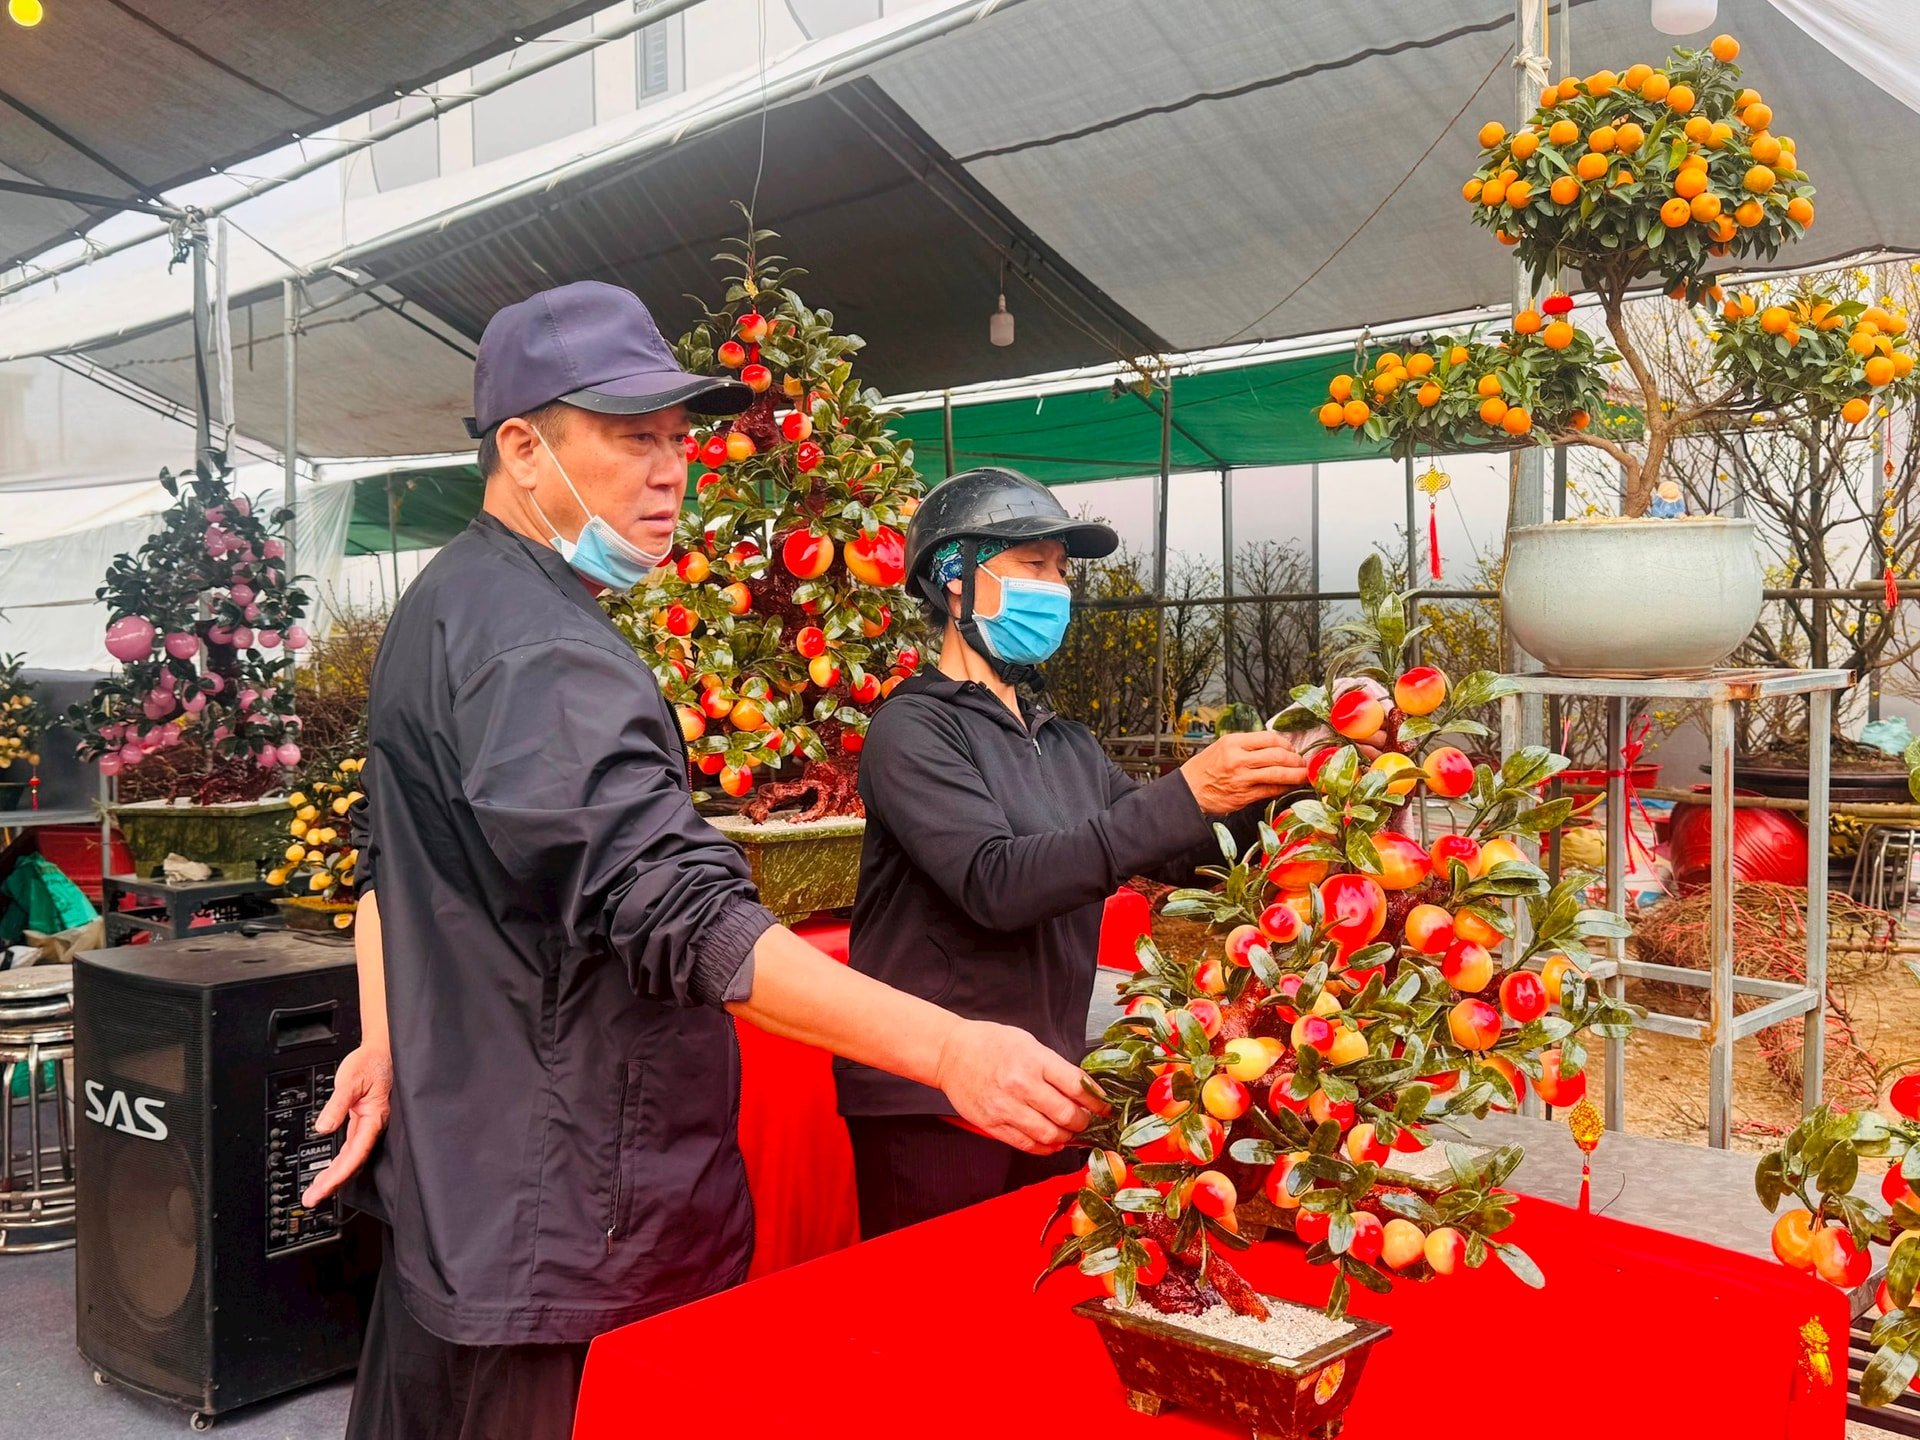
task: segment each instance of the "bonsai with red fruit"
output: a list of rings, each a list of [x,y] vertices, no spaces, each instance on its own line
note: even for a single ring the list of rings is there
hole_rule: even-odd
[[[1223,866],[1205,872],[1214,887],[1173,892],[1165,913],[1209,921],[1218,943],[1183,962],[1141,941],[1142,971],[1128,984],[1126,1013],[1084,1065],[1113,1106],[1087,1135],[1102,1151],[1077,1197],[1078,1221],[1053,1258],[1105,1277],[1116,1295],[1188,1311],[1214,1296],[1249,1314],[1259,1311],[1216,1248],[1237,1249],[1257,1199],[1259,1222],[1290,1230],[1337,1273],[1328,1307],[1338,1314],[1353,1284],[1384,1290],[1395,1276],[1442,1276],[1496,1254],[1525,1280],[1539,1282],[1531,1261],[1498,1237],[1511,1220],[1500,1186],[1521,1158],[1518,1150],[1448,1150],[1449,1172],[1431,1198],[1391,1179],[1393,1153],[1424,1149],[1464,1117],[1515,1106],[1529,1078],[1558,1104],[1575,1104],[1584,1088],[1585,1034],[1624,1035],[1632,1011],[1590,987],[1572,958],[1590,937],[1619,932],[1619,919],[1581,903],[1591,875],[1551,883],[1511,837],[1535,835],[1564,819],[1565,805],[1537,803],[1537,785],[1567,762],[1537,749],[1476,769],[1461,798],[1472,818],[1438,862],[1407,833],[1406,803],[1431,783],[1426,764],[1443,736],[1480,730],[1463,712],[1503,693],[1494,676],[1470,675],[1456,686],[1399,665],[1408,633],[1370,570],[1366,619],[1345,631],[1347,672],[1331,685],[1298,691],[1295,704],[1336,731],[1308,796],[1273,814],[1245,854],[1221,831]],[[1354,679],[1394,677],[1402,703],[1390,714],[1332,705]],[[1338,732],[1373,734],[1385,722],[1391,749],[1369,764]],[[1531,934],[1517,945],[1508,907],[1526,905]]]
[[[920,612],[904,600],[904,529],[921,493],[910,448],[892,435],[874,393],[857,385],[851,359],[863,342],[834,330],[832,314],[808,308],[791,286],[800,273],[761,249],[772,233],[758,230],[724,252],[733,265],[723,307],[711,311],[676,347],[680,362],[697,373],[717,366],[735,369],[757,396],[747,412],[687,438],[688,459],[704,467],[694,486],[694,505],[683,515],[674,565],[656,584],[612,606],[614,618],[645,657],[679,712],[697,785],[715,781],[753,819],[765,819],[777,805],[800,802],[799,820],[862,813],[854,781],[871,709],[919,666]],[[755,784],[767,772],[779,772],[773,784]]]

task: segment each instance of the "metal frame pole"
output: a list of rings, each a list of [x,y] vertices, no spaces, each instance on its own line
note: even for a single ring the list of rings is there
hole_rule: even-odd
[[[943,390],[943,438],[944,478],[951,477],[955,472],[955,453],[953,423],[954,410],[951,389]]]
[[[1711,706],[1711,889],[1709,939],[1709,1043],[1707,1143],[1716,1148],[1727,1149],[1730,1138],[1730,1111],[1732,1095],[1734,1001],[1733,984],[1734,915],[1732,860],[1733,856],[1733,786],[1734,718],[1732,700],[1718,697]]]
[[[1154,582],[1156,633],[1154,703],[1154,753],[1157,760],[1163,750],[1164,738],[1170,722],[1165,712],[1167,696],[1166,592],[1171,466],[1173,379],[1169,373],[1164,379],[1161,392],[1161,432],[1160,465],[1157,478],[1154,571]]]
[[[1539,84],[1550,68],[1545,43],[1545,11],[1548,0],[1515,0],[1514,112],[1517,122],[1524,123],[1536,110]],[[1507,522],[1508,533],[1519,527],[1542,523],[1546,518],[1543,496],[1545,475],[1544,452],[1535,444],[1516,451],[1512,499]],[[1543,697],[1530,693],[1522,698],[1522,744],[1536,743],[1543,728]],[[1530,307],[1533,288],[1525,267],[1517,259],[1512,263],[1514,313]],[[1542,666],[1513,641],[1503,610],[1501,620],[1502,634],[1510,643],[1516,670],[1537,673]]]
[[[1803,1113],[1811,1113],[1823,1100],[1827,961],[1829,808],[1831,725],[1835,691],[1809,692],[1809,784],[1807,821],[1809,838],[1808,901],[1806,928],[1806,981],[1816,1003],[1803,1019]]]
[[[298,298],[296,281],[289,277],[283,280],[283,355],[285,391],[285,430],[283,504],[290,511],[295,507],[297,479],[297,388]],[[298,573],[297,522],[290,518],[285,537],[287,572],[289,577]],[[289,659],[296,659],[294,652],[289,652]]]
[[[400,593],[400,580],[398,568],[397,507],[393,476],[389,474],[386,478],[388,521],[391,564],[394,588],[394,596],[396,603]]]
[[[186,222],[193,283],[193,318],[192,327],[195,373],[195,442],[194,463],[197,471],[204,463],[211,447],[210,428],[210,398],[206,373],[208,342],[208,303],[207,238],[203,220],[192,215]]]
[[[1624,750],[1626,739],[1626,698],[1615,696],[1606,698],[1607,772],[1605,885],[1607,909],[1624,919],[1626,912],[1625,876],[1630,818],[1627,813]],[[1625,1130],[1625,1081],[1626,1047],[1624,1038],[1611,1038],[1605,1041],[1607,1084],[1604,1099],[1604,1122],[1609,1131]],[[1605,982],[1613,1000],[1625,1001],[1625,978],[1616,968],[1626,959],[1626,937],[1608,937],[1607,950],[1616,967],[1615,974]]]
[[[1234,702],[1233,648],[1234,637],[1233,574],[1233,514],[1232,495],[1233,473],[1231,466],[1222,466],[1219,473],[1221,483],[1222,593],[1228,602],[1222,608],[1222,663],[1225,698],[1228,706]]]

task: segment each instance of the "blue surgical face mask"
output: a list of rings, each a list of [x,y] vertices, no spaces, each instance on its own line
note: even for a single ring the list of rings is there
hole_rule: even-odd
[[[589,516],[578,537],[570,541],[559,535],[534,499],[533,508],[550,533],[551,542],[564,561],[577,572],[615,592],[627,592],[644,581],[648,574],[669,558],[667,553],[650,554],[625,538],[605,518],[590,512],[545,438],[535,431],[578,506]]]
[[[1001,592],[1000,610],[993,617],[977,614],[973,617],[982,639],[995,658],[1010,664],[1036,665],[1051,657],[1061,644],[1070,619],[1071,591],[1067,585],[1027,578],[996,578]]]

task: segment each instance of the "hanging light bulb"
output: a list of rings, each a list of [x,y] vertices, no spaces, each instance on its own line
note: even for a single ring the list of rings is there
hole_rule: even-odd
[[[8,14],[13,21],[24,28],[31,28],[38,25],[44,17],[44,6],[41,0],[8,0]]]
[[[1015,318],[1008,310],[1005,294],[1001,293],[998,298],[997,308],[990,317],[989,336],[991,344],[997,347],[1008,347],[1014,345],[1015,335]]]
[[[1651,21],[1654,28],[1668,35],[1686,35],[1703,30],[1714,23],[1717,11],[1717,0],[1652,0]]]

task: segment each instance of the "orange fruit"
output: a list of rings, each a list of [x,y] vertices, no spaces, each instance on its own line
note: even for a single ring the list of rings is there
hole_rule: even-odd
[[[1329,398],[1343,403],[1351,397],[1354,383],[1354,376],[1347,374],[1339,374],[1329,384]]]
[[[1540,109],[1551,109],[1559,102],[1559,96],[1557,87],[1549,85],[1542,90],[1540,98]]]
[[[1610,125],[1602,125],[1593,130],[1588,137],[1588,145],[1590,152],[1603,153],[1612,149],[1617,139],[1616,130]]]
[[[1530,158],[1537,151],[1540,141],[1539,133],[1532,129],[1525,129],[1513,134],[1510,150],[1514,159],[1524,161]]]
[[[1606,174],[1610,162],[1604,154],[1590,153],[1580,157],[1576,164],[1576,173],[1579,179],[1589,181],[1597,179]]]
[[[1343,410],[1344,420],[1350,427],[1358,428],[1364,425],[1371,415],[1371,410],[1364,400],[1354,399],[1346,403]]]
[[[1635,177],[1631,171],[1626,169],[1621,169],[1615,173],[1612,184],[1616,187],[1632,183]]]
[[[1500,144],[1506,137],[1506,128],[1497,121],[1489,121],[1480,129],[1478,137],[1482,149],[1492,149]]]
[[[1711,124],[1709,137],[1706,142],[1709,148],[1715,150],[1722,149],[1731,140],[1733,133],[1733,128],[1724,122],[1715,121]]]
[[[1848,348],[1855,356],[1866,357],[1875,353],[1876,347],[1874,337],[1863,329],[1857,329],[1848,340]]]
[[[1794,318],[1786,308],[1776,305],[1769,305],[1759,316],[1760,328],[1766,333],[1776,335],[1784,334]]]
[[[1576,430],[1584,430],[1591,424],[1591,415],[1585,409],[1576,409],[1569,417],[1569,425]]]
[[[1707,144],[1711,138],[1713,127],[1712,121],[1703,116],[1695,116],[1686,123],[1684,132],[1688,140],[1696,144]]]
[[[1575,333],[1574,328],[1568,321],[1556,320],[1542,330],[1541,341],[1550,349],[1557,351],[1566,349],[1573,341]]]
[[[1718,196],[1705,192],[1695,197],[1691,205],[1693,220],[1704,223],[1713,223],[1721,217],[1722,201]]]
[[[1539,332],[1543,323],[1542,315],[1534,309],[1527,309],[1517,314],[1514,318],[1512,327],[1515,332],[1524,335],[1531,335]]]
[[[1740,44],[1733,36],[1724,33],[1714,37],[1710,44],[1710,49],[1715,58],[1724,63],[1730,63],[1740,54]]]
[[[1819,330],[1826,331],[1837,328],[1843,321],[1843,317],[1835,312],[1832,302],[1822,302],[1813,306],[1810,316]]]
[[[1515,180],[1506,187],[1505,203],[1515,208],[1522,208],[1530,201],[1532,190],[1531,184],[1524,180]]]
[[[1490,207],[1500,205],[1505,200],[1507,187],[1506,182],[1498,178],[1486,182],[1480,193],[1481,202]]]
[[[1520,177],[1517,169],[1510,166],[1502,170],[1499,178],[1505,183],[1510,184]]]
[[[1744,189],[1756,194],[1767,194],[1774,186],[1777,180],[1774,171],[1765,165],[1757,164],[1749,168],[1743,180]]]
[[[1508,434],[1517,436],[1527,434],[1532,427],[1532,421],[1528,412],[1522,407],[1512,407],[1507,409],[1501,419],[1501,427]]]
[[[1377,396],[1385,396],[1391,394],[1399,385],[1405,377],[1406,371],[1397,368],[1378,373],[1373,382],[1373,388]]]
[[[1467,181],[1462,189],[1463,198],[1469,202],[1477,202],[1483,187],[1483,181],[1477,177]]]
[[[1812,202],[1804,196],[1796,196],[1789,202],[1786,212],[1789,218],[1803,226],[1808,226],[1813,223],[1815,211]]]
[[[1629,90],[1638,92],[1652,74],[1652,67],[1643,63],[1637,63],[1629,68],[1621,78],[1620,85]]]
[[[1424,352],[1415,352],[1407,357],[1405,368],[1412,378],[1423,378],[1433,370],[1435,362],[1433,355]]]
[[[1491,374],[1485,374],[1480,377],[1476,385],[1476,393],[1483,397],[1498,397],[1501,391],[1501,383],[1497,375]]]
[[[1797,324],[1790,323],[1785,333],[1784,337],[1790,346],[1798,345],[1801,335]]]
[[[1769,134],[1763,133],[1753,137],[1751,143],[1752,158],[1760,164],[1772,165],[1779,161],[1784,149],[1778,140]]]
[[[1587,93],[1596,98],[1603,98],[1611,94],[1619,84],[1619,77],[1610,70],[1603,69],[1588,77],[1586,83]]]
[[[1813,1242],[1816,1234],[1813,1214],[1804,1208],[1795,1208],[1784,1213],[1772,1226],[1771,1245],[1777,1259],[1791,1268],[1810,1272],[1813,1268]]]
[[[1663,204],[1660,214],[1662,222],[1669,228],[1677,228],[1688,224],[1691,219],[1691,206],[1685,198],[1675,197],[1669,199]]]
[[[1639,88],[1642,97],[1651,102],[1659,102],[1667,97],[1672,86],[1669,78],[1661,72],[1652,72]]]
[[[1557,95],[1560,100],[1570,100],[1576,97],[1580,92],[1580,80],[1576,77],[1568,76],[1562,78],[1557,84]]]
[[[1841,411],[1842,419],[1849,424],[1858,424],[1867,418],[1871,408],[1867,399],[1856,397],[1846,402]]]
[[[1424,408],[1430,408],[1439,402],[1441,395],[1441,388],[1436,382],[1428,381],[1419,390],[1416,397],[1419,404]]]
[[[1670,109],[1679,114],[1689,113],[1694,107],[1696,100],[1695,93],[1691,87],[1685,84],[1671,86],[1665,98]]]
[[[1340,428],[1344,423],[1344,411],[1342,405],[1331,400],[1319,407],[1318,418],[1321,424],[1328,428]]]
[[[1645,133],[1642,127],[1634,122],[1628,122],[1616,127],[1615,149],[1622,154],[1631,154],[1637,152],[1645,141]]]
[[[1875,388],[1880,388],[1891,382],[1895,377],[1895,367],[1893,361],[1884,355],[1875,355],[1867,360],[1864,367],[1864,374],[1868,383]]]
[[[1756,90],[1749,87],[1741,90],[1736,98],[1734,106],[1736,113],[1742,112],[1752,105],[1760,103],[1761,99],[1760,93]]]
[[[1479,409],[1479,415],[1483,422],[1489,425],[1500,425],[1509,409],[1506,401],[1496,395],[1484,399]]]
[[[1571,205],[1578,200],[1581,192],[1579,181],[1573,177],[1563,175],[1554,180],[1549,192],[1552,200],[1560,205]]]
[[[1376,359],[1374,368],[1379,371],[1385,371],[1403,367],[1402,357],[1396,352],[1384,352]]]
[[[1708,176],[1702,169],[1685,168],[1675,177],[1674,192],[1678,197],[1690,200],[1706,191],[1708,187]]]
[[[1722,309],[1723,318],[1730,322],[1737,322],[1744,317],[1737,301],[1729,300]]]
[[[1465,346],[1451,346],[1448,357],[1448,363],[1450,367],[1456,367],[1465,363],[1469,358],[1469,352]]]
[[[1767,131],[1772,121],[1773,113],[1768,106],[1757,100],[1740,111],[1740,117],[1749,130],[1755,132]]]
[[[1905,379],[1912,371],[1915,364],[1915,357],[1906,351],[1896,351],[1890,357],[1894,363],[1896,379]]]
[[[1713,223],[1711,237],[1720,247],[1729,244],[1736,234],[1738,228],[1733,218],[1722,212]]]
[[[1498,243],[1507,246],[1513,246],[1518,244],[1519,236],[1509,234],[1502,229],[1495,231],[1495,237]]]
[[[1563,119],[1554,122],[1548,132],[1548,140],[1556,146],[1565,147],[1578,142],[1580,135],[1579,126],[1571,119]]]
[[[1745,294],[1738,299],[1744,317],[1751,318],[1756,314],[1757,302],[1754,296],[1750,294]]]
[[[1741,227],[1752,228],[1761,224],[1764,218],[1764,208],[1758,201],[1749,200],[1742,203],[1735,211],[1735,219]]]

